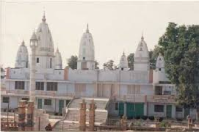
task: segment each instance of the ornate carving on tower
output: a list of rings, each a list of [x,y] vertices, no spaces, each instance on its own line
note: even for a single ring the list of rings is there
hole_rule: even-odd
[[[91,70],[95,69],[95,55],[94,46],[92,34],[90,33],[88,25],[87,26],[86,32],[83,35],[81,39],[79,50],[79,53],[77,65],[77,69],[82,70]]]
[[[150,66],[149,61],[149,53],[147,45],[145,41],[144,42],[144,38],[142,35],[141,40],[139,43],[134,56],[134,70],[137,71],[149,71]]]

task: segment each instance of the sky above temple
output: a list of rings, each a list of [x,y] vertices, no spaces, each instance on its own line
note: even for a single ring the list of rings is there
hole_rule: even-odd
[[[95,48],[95,58],[100,64],[100,68],[107,61],[111,59],[114,60],[115,64],[117,65],[124,50],[127,57],[130,53],[134,53],[141,38],[142,33],[150,51],[153,47],[158,44],[159,37],[163,35],[169,22],[174,22],[180,25],[184,24],[186,25],[199,24],[199,2],[171,2],[173,1],[165,2],[144,2],[146,1],[138,2],[116,2],[108,1],[101,2],[87,1],[89,2],[79,1],[74,2],[59,0],[61,1],[41,0],[31,0],[27,1],[21,0],[9,0],[0,4],[0,9],[2,9],[0,13],[0,29],[1,33],[0,42],[1,40],[0,49],[0,64],[3,64],[3,67],[14,67],[17,51],[23,40],[24,40],[30,55],[30,38],[33,31],[37,29],[38,25],[41,23],[44,10],[46,15],[46,19],[52,34],[55,49],[58,47],[61,53],[63,61],[63,66],[67,66],[67,60],[72,55],[78,55],[80,42],[82,35],[86,30],[87,22],[89,25],[89,29],[93,36]]]

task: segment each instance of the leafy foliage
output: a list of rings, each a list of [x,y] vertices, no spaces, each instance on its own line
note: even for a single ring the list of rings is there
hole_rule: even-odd
[[[114,65],[114,61],[113,60],[109,60],[109,61],[103,64],[103,66],[110,70],[118,69],[116,68],[118,67]]]
[[[127,58],[128,62],[128,66],[130,69],[131,70],[135,69],[134,68],[134,53],[130,53]]]
[[[159,39],[159,44],[162,48],[163,54],[164,52],[165,63],[165,67],[166,71],[168,74],[168,76],[172,83],[175,83],[177,87],[178,97],[177,99],[178,103],[186,107],[195,108],[199,109],[199,27],[198,25],[184,26],[186,25],[178,26],[174,23],[169,23],[169,24],[164,35]]]
[[[75,54],[73,57],[73,55],[66,61],[68,62],[68,66],[72,69],[77,69],[77,66],[78,58]],[[99,65],[98,67],[99,64],[96,60],[95,63],[95,69],[99,69]]]
[[[67,60],[68,66],[72,69],[77,69],[77,62],[78,58],[75,54],[73,57],[73,55]]]
[[[154,49],[149,51],[150,65],[150,69],[155,69],[156,67],[156,58],[158,57],[159,53],[163,54],[163,51],[161,46],[157,46],[157,44],[154,48]]]
[[[95,63],[95,69],[99,69],[99,64],[96,60]]]

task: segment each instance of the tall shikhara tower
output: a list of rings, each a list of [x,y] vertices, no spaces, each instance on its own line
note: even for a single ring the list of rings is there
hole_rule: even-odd
[[[148,71],[150,67],[149,58],[149,53],[147,45],[145,41],[144,42],[144,38],[142,35],[141,40],[139,43],[134,56],[134,70],[137,71]]]
[[[91,70],[95,69],[95,55],[94,46],[92,34],[89,31],[88,24],[87,27],[86,31],[83,35],[81,39],[79,50],[79,54],[78,58],[77,69],[82,70]]]

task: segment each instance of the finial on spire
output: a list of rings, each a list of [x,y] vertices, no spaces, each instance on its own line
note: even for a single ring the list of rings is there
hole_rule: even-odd
[[[23,39],[22,44],[23,46],[25,43]]]
[[[42,21],[45,22],[46,22],[45,12],[44,10]]]
[[[123,55],[125,55],[124,49],[123,51]]]
[[[143,33],[142,31],[142,35],[141,40],[144,40]]]
[[[86,32],[89,33],[89,26],[87,22],[87,27]]]

